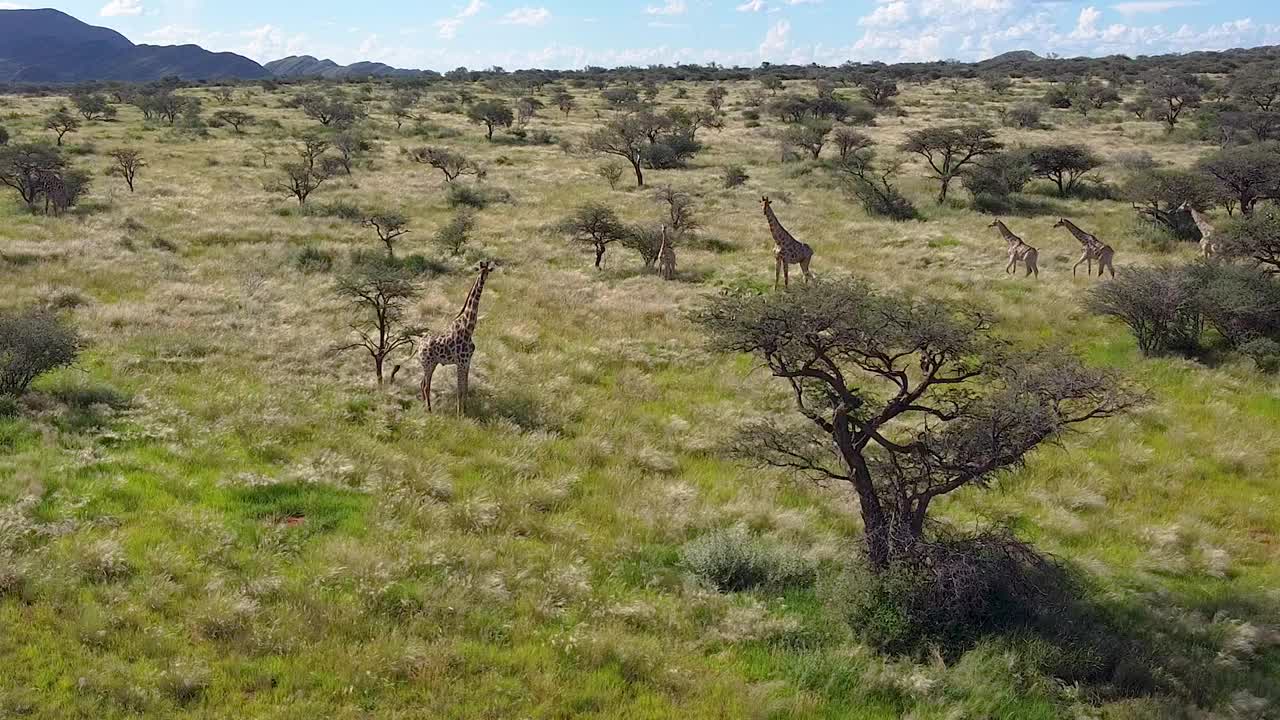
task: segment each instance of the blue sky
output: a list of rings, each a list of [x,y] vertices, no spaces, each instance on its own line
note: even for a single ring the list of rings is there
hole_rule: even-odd
[[[211,49],[234,51],[262,62],[292,54],[310,54],[344,63],[368,59],[400,66],[446,70],[459,66],[520,68],[689,62],[758,65],[761,61],[836,64],[850,59],[896,61],[956,58],[972,61],[1017,48],[1065,55],[1142,54],[1280,44],[1280,3],[1276,0],[641,0],[426,0],[308,1],[303,12],[296,3],[237,0],[70,0],[55,6],[87,22],[112,27],[136,42],[157,44],[196,43]],[[35,4],[0,2],[0,7],[39,7]]]

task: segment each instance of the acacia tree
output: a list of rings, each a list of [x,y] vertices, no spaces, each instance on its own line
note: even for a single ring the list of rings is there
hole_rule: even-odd
[[[518,100],[516,104],[516,126],[522,129],[527,126],[530,121],[537,116],[538,111],[545,107],[543,103],[535,98],[531,97],[523,97]]]
[[[410,156],[413,161],[424,164],[441,171],[447,182],[451,183],[461,175],[472,175],[481,176],[484,172],[480,166],[463,155],[446,149],[429,147],[423,147],[411,151]]]
[[[706,93],[706,99],[711,108],[714,112],[718,113],[722,110],[723,104],[729,93],[723,86],[717,84],[709,88]]]
[[[57,145],[61,147],[65,134],[77,132],[81,124],[80,120],[63,105],[45,118],[45,128],[56,133],[57,137]]]
[[[218,123],[232,126],[236,134],[242,133],[242,126],[251,125],[256,121],[256,117],[249,113],[237,110],[219,110],[212,115],[212,120]]]
[[[1280,274],[1280,211],[1273,208],[1266,208],[1227,225],[1214,238],[1221,254],[1227,257],[1235,257],[1251,260],[1265,272],[1272,275]]]
[[[393,97],[388,104],[388,110],[395,121],[397,131],[401,131],[404,121],[413,116],[413,108],[419,100],[416,95],[400,93]]]
[[[116,117],[116,109],[110,105],[106,97],[99,94],[76,94],[71,96],[72,103],[76,105],[77,110],[86,121],[104,120]]]
[[[994,337],[989,318],[981,312],[929,299],[877,292],[862,281],[843,279],[802,286],[782,295],[729,294],[714,299],[695,315],[717,351],[754,354],[777,377],[787,381],[803,423],[799,427],[774,420],[757,421],[743,428],[734,447],[737,454],[757,464],[790,470],[821,482],[837,482],[849,486],[858,498],[868,564],[874,572],[883,572],[906,560],[929,537],[929,511],[934,500],[967,486],[989,487],[1004,472],[1021,465],[1031,451],[1077,424],[1121,413],[1140,399],[1106,373],[1085,368],[1073,358],[1053,352],[1017,353]]]
[[[336,160],[348,176],[352,174],[352,165],[367,153],[372,146],[368,139],[356,129],[346,129],[334,134],[331,139],[332,147],[337,153]]]
[[[130,192],[134,192],[136,175],[139,169],[146,165],[139,152],[133,149],[118,149],[109,153],[115,162],[112,172],[119,175],[125,180]]]
[[[1234,73],[1231,88],[1234,95],[1239,100],[1255,105],[1259,111],[1269,112],[1280,97],[1280,68],[1273,64],[1253,64]]]
[[[1198,168],[1216,180],[1223,194],[1237,202],[1244,215],[1252,214],[1255,206],[1260,200],[1280,198],[1280,144],[1265,143],[1252,145],[1225,148],[1204,159],[1198,164]]]
[[[941,204],[946,201],[950,183],[958,176],[965,167],[982,157],[998,151],[1004,146],[994,139],[994,133],[989,127],[982,125],[962,125],[950,127],[928,128],[908,133],[906,141],[900,146],[902,150],[919,155],[925,159],[933,171],[934,177],[940,181],[940,191],[937,202]]]
[[[859,83],[859,94],[876,109],[884,109],[890,107],[893,103],[893,98],[900,93],[896,82],[890,79],[874,76],[862,79]]]
[[[819,120],[810,120],[803,123],[793,125],[787,128],[782,136],[785,144],[803,149],[810,154],[813,160],[818,160],[822,150],[833,127],[831,121]]]
[[[492,141],[494,132],[497,127],[511,127],[514,122],[513,114],[507,106],[499,102],[490,100],[476,103],[468,109],[467,116],[473,123],[485,125],[487,131],[486,136],[488,140]]]
[[[600,269],[608,245],[627,238],[628,230],[612,209],[597,203],[589,203],[579,207],[569,216],[556,225],[559,232],[569,235],[573,241],[592,245],[595,255],[595,268]]]
[[[1175,75],[1153,75],[1146,79],[1145,95],[1149,98],[1154,117],[1165,123],[1170,131],[1175,127],[1183,111],[1188,108],[1199,106],[1201,99],[1201,93],[1192,78]]]
[[[831,139],[837,150],[840,159],[844,161],[848,159],[851,153],[872,147],[872,141],[870,137],[859,131],[846,126],[834,128]]]
[[[394,242],[401,236],[409,232],[407,227],[408,221],[404,215],[397,213],[379,213],[366,216],[361,223],[373,229],[381,242],[385,245],[389,259],[394,259]]]
[[[585,148],[592,152],[617,156],[627,160],[631,165],[635,174],[637,187],[644,187],[643,165],[645,144],[648,139],[645,124],[635,117],[628,116],[611,120],[602,128],[590,134],[585,141]]]
[[[297,148],[300,162],[283,163],[279,176],[264,186],[268,191],[291,195],[298,200],[299,205],[304,205],[311,194],[326,181],[334,176],[341,165],[340,159],[325,154],[331,146],[330,141],[313,133],[302,137]]]
[[[1104,163],[1088,146],[1073,144],[1038,146],[1031,148],[1024,155],[1034,175],[1054,182],[1057,187],[1059,196],[1064,197],[1073,192],[1081,181],[1090,172]]]
[[[1188,214],[1179,210],[1185,202],[1196,208],[1207,208],[1216,201],[1216,190],[1213,179],[1201,173],[1187,170],[1170,168],[1156,168],[1135,173],[1122,187],[1122,194],[1130,203],[1139,216],[1163,227],[1175,235],[1181,237],[1192,237],[1199,233]]]
[[[387,378],[385,368],[390,358],[403,348],[412,348],[416,337],[424,332],[422,328],[408,326],[404,322],[405,311],[411,301],[419,295],[419,289],[406,269],[396,263],[384,260],[361,262],[337,280],[336,293],[352,305],[355,317],[350,327],[358,338],[356,342],[335,348],[335,353],[358,349],[364,349],[373,361],[377,382],[380,387],[387,382],[393,382],[401,366],[395,365]]]
[[[17,191],[25,204],[33,211],[41,192],[40,177],[48,173],[62,173],[67,164],[60,151],[51,145],[44,143],[23,143],[11,145],[0,146],[0,182]]]

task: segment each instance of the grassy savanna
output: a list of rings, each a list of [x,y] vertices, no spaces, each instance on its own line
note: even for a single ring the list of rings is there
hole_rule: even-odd
[[[368,85],[370,155],[299,203],[263,187],[293,155],[293,136],[317,123],[281,103],[299,89],[237,91],[229,107],[197,88],[207,114],[230,107],[256,115],[257,124],[192,136],[122,105],[114,122],[87,122],[64,141],[74,165],[94,175],[91,192],[64,217],[33,215],[9,192],[0,204],[0,307],[57,306],[89,341],[77,365],[41,378],[0,429],[0,717],[854,718],[1272,717],[1280,706],[1280,506],[1280,383],[1233,354],[1210,362],[1142,357],[1127,330],[1082,309],[1092,279],[1070,275],[1080,245],[1053,222],[1064,216],[1116,247],[1118,268],[1194,256],[1195,244],[1156,244],[1127,201],[1053,197],[1046,184],[1033,185],[1034,212],[1005,219],[1040,255],[1040,282],[1004,275],[1005,246],[957,183],[946,205],[914,158],[895,179],[927,219],[900,224],[868,216],[827,171],[808,161],[781,162],[774,119],[749,128],[740,115],[748,83],[730,84],[725,129],[698,132],[706,147],[685,170],[646,170],[647,189],[637,191],[628,172],[612,192],[577,143],[614,114],[592,90],[574,90],[579,107],[567,117],[549,106],[529,125],[575,146],[513,144],[427,99],[400,132],[385,108],[389,87]],[[857,554],[858,514],[846,492],[733,462],[721,448],[741,420],[792,413],[787,389],[746,358],[712,354],[687,313],[724,288],[772,289],[773,247],[757,201],[768,194],[787,229],[814,247],[817,278],[856,274],[885,289],[907,289],[990,309],[1000,335],[1024,346],[1061,345],[1145,388],[1151,401],[1128,416],[1087,425],[985,490],[969,489],[939,501],[938,515],[961,528],[1000,523],[1082,572],[1099,604],[1159,660],[1151,682],[1098,686],[1061,680],[1050,650],[1025,637],[992,637],[960,657],[890,658],[870,650],[831,608],[829,582]],[[452,369],[437,374],[435,415],[416,401],[417,365],[408,355],[396,384],[376,389],[366,356],[330,351],[351,341],[349,306],[334,293],[334,277],[354,250],[382,251],[374,232],[337,215],[344,205],[403,213],[410,227],[396,253],[428,258],[410,319],[438,331],[455,316],[481,258],[500,262],[484,294],[467,418],[452,415]],[[608,204],[626,221],[657,225],[662,211],[651,191],[666,184],[694,196],[703,240],[680,248],[677,280],[664,282],[617,242],[597,273],[587,247],[550,228],[586,200]],[[687,572],[681,547],[709,532],[740,526],[820,569],[817,584],[720,594]],[[1088,115],[1046,111],[1047,130],[999,128],[1002,143],[1079,142],[1110,159],[1141,150],[1170,167],[1189,166],[1213,147],[1113,108]],[[864,130],[884,157],[912,130],[945,122],[996,121],[999,109],[1044,94],[1045,84],[1021,80],[1007,93],[906,85],[894,111]],[[431,238],[452,216],[443,175],[401,152],[425,145],[453,148],[488,167],[480,187],[506,189],[511,197],[477,212],[474,237],[460,257],[443,253]],[[0,123],[20,140],[53,139],[43,121],[66,97],[3,97]],[[136,193],[105,172],[122,146],[141,151]],[[706,84],[664,85],[660,105],[702,106]],[[304,247],[333,254],[332,272],[301,272],[295,259]],[[743,187],[724,189],[723,167],[741,164],[751,177]],[[1120,184],[1128,170],[1113,161],[1098,173]]]

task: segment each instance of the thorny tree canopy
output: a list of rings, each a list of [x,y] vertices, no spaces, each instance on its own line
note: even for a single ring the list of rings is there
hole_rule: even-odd
[[[1002,471],[1018,466],[1032,449],[1078,423],[1117,414],[1140,400],[1107,373],[1086,368],[1073,358],[1056,352],[1018,353],[994,336],[990,319],[980,311],[923,298],[878,292],[858,280],[837,280],[810,284],[777,296],[724,295],[696,314],[717,350],[752,354],[791,386],[797,408],[807,421],[800,430],[769,420],[746,427],[735,448],[740,454],[763,465],[792,469],[819,480],[848,482],[859,495],[871,563],[878,568],[888,566],[897,550],[923,538],[930,501],[967,485],[987,485]]]

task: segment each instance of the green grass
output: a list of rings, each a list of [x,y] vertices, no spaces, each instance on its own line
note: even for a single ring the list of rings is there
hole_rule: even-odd
[[[434,113],[431,121],[460,134],[439,142],[488,164],[488,184],[512,192],[515,202],[483,209],[466,259],[441,258],[429,239],[452,215],[441,180],[398,154],[425,141],[400,133],[374,104],[372,166],[321,187],[311,202],[323,207],[388,205],[411,219],[399,252],[437,258],[449,272],[426,279],[411,319],[439,330],[453,318],[481,257],[502,260],[485,293],[469,418],[420,408],[412,359],[391,389],[375,390],[366,358],[328,352],[349,339],[347,310],[331,292],[332,274],[298,272],[289,260],[301,244],[333,253],[339,270],[353,249],[377,250],[372,234],[352,222],[312,215],[261,189],[271,170],[240,162],[255,141],[274,144],[273,166],[287,159],[287,135],[260,124],[239,137],[224,129],[192,141],[121,107],[119,122],[86,124],[75,140],[105,150],[131,143],[149,160],[132,195],[95,154],[74,160],[95,175],[89,211],[60,219],[26,216],[8,194],[0,202],[0,270],[10,308],[74,290],[84,301],[66,311],[91,343],[80,365],[40,380],[14,416],[0,422],[0,717],[563,718],[1067,718],[1266,717],[1280,705],[1278,502],[1280,383],[1243,361],[1143,360],[1124,329],[1084,314],[1080,297],[1093,281],[1069,276],[1079,248],[1046,214],[1008,220],[1041,253],[1040,282],[1005,276],[1005,250],[984,215],[932,203],[937,187],[911,162],[897,181],[930,220],[899,225],[869,218],[819,172],[777,164],[772,123],[699,134],[709,147],[686,171],[651,171],[649,181],[694,193],[707,234],[732,246],[678,248],[682,282],[664,283],[617,245],[598,274],[583,251],[544,229],[586,198],[611,204],[626,221],[658,223],[660,209],[647,192],[608,190],[592,171],[599,160],[540,146],[491,145],[459,116]],[[686,574],[679,548],[709,531],[741,524],[832,572],[853,554],[859,526],[848,495],[732,463],[721,450],[736,424],[764,413],[790,413],[789,395],[747,359],[709,355],[686,313],[724,286],[772,290],[772,248],[756,201],[767,192],[791,233],[815,246],[818,276],[855,272],[885,287],[912,288],[994,309],[1001,334],[1020,344],[1062,344],[1148,388],[1153,402],[1130,417],[1101,423],[1037,453],[990,491],[967,490],[936,504],[943,518],[962,525],[1002,522],[1085,573],[1099,602],[1170,663],[1174,678],[1149,697],[1063,685],[1035,668],[1042,650],[1026,638],[993,638],[953,662],[880,657],[828,610],[823,589],[715,594]],[[1209,148],[1170,142],[1115,110],[1080,119],[1053,110],[1053,138],[1091,143],[1101,154],[1143,148],[1163,162],[1185,166]],[[1127,203],[1068,200],[1054,205],[1118,248],[1117,265],[1161,260],[1135,236]],[[963,98],[940,86],[908,87],[901,100],[909,115],[867,130],[882,148],[954,111]],[[6,97],[9,131],[30,139],[57,98]],[[533,125],[573,140],[595,126],[593,94],[575,90],[583,107],[568,119],[549,111]],[[235,106],[299,130],[310,122],[261,91]],[[742,189],[724,190],[718,178],[725,164],[743,164],[753,178]],[[452,371],[438,374],[436,407],[452,410]],[[1048,132],[1001,129],[1006,143],[1048,141]],[[1021,81],[1001,103],[1035,95],[1044,89]],[[995,118],[996,104],[965,111]]]

